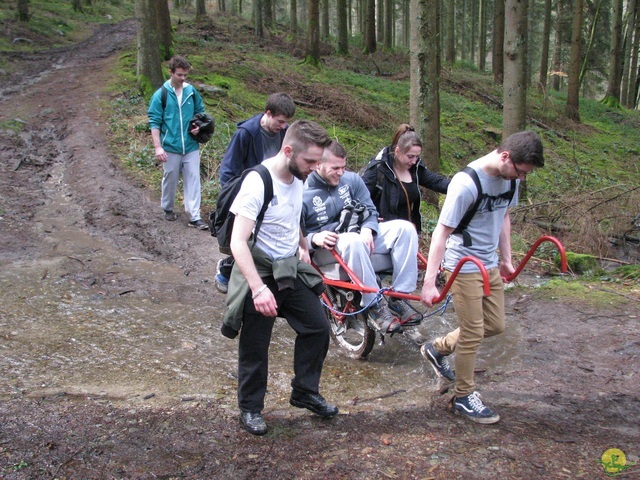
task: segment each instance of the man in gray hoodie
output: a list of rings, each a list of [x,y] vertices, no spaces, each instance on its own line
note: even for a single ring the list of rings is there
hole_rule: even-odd
[[[378,215],[367,188],[359,175],[346,171],[346,149],[334,140],[324,151],[322,161],[317,170],[306,179],[303,200],[302,218],[307,236],[307,241],[315,263],[320,266],[335,262],[330,250],[335,248],[348,265],[366,286],[377,289],[376,269],[371,260],[373,254],[389,255],[393,267],[392,284],[394,290],[403,293],[413,293],[417,283],[417,267],[418,235],[412,223],[404,220],[396,220],[378,223]],[[420,315],[404,300],[390,298],[388,307],[383,300],[377,301],[376,293],[362,293],[362,307],[369,307],[369,314],[382,334],[396,330],[399,326],[396,317],[408,320]],[[346,207],[356,214],[357,222],[348,223],[344,214]]]

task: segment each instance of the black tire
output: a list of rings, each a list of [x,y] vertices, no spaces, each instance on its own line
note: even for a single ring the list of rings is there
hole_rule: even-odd
[[[366,359],[374,346],[376,334],[375,330],[370,327],[367,322],[367,314],[361,313],[354,315],[341,315],[330,310],[326,305],[330,305],[335,310],[340,311],[344,311],[344,306],[348,304],[343,293],[327,285],[327,290],[323,295],[323,301],[325,304],[325,309],[330,326],[330,334],[333,341],[347,355],[352,358],[361,359]],[[356,311],[356,308],[349,308],[350,311]],[[358,305],[359,301],[354,304]]]

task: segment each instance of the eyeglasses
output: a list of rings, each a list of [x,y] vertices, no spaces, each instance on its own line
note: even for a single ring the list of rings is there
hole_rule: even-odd
[[[532,173],[533,170],[529,171],[524,171],[518,168],[515,163],[511,157],[509,157],[513,166],[514,169],[518,177],[521,177],[526,178],[527,175],[531,173]]]

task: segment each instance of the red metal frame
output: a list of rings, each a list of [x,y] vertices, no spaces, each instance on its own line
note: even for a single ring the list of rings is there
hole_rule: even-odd
[[[380,289],[366,286],[362,282],[348,266],[339,254],[333,248],[331,252],[339,265],[345,272],[351,281],[337,280],[328,278],[323,275],[324,284],[339,288],[358,291],[365,293],[377,293]],[[464,264],[468,262],[474,263],[479,269],[483,277],[483,292],[484,296],[490,296],[490,285],[487,272],[483,264],[476,257],[466,256],[461,259],[452,274],[449,280],[438,297],[433,300],[434,304],[439,303],[444,300],[455,278]],[[385,290],[384,295],[389,297],[398,298],[415,301],[420,301],[421,297],[417,295],[402,293],[391,290]],[[419,269],[426,269],[427,260],[422,254],[418,253]],[[321,269],[314,264],[312,265],[322,274]]]
[[[540,244],[546,241],[549,242],[554,243],[558,249],[561,259],[560,271],[563,273],[567,273],[567,265],[566,252],[564,247],[560,241],[554,237],[550,236],[542,236],[534,243],[513,274],[507,277],[502,277],[504,282],[510,282],[516,278],[529,260]]]
[[[339,288],[367,293],[378,293],[379,289],[365,286],[362,282],[348,266],[337,252],[332,249],[331,252],[339,265],[345,272],[351,281],[336,280],[325,277],[319,267],[311,263],[322,276],[325,284]],[[460,260],[442,291],[439,297],[433,299],[434,304],[439,303],[444,300],[453,282],[464,264],[468,262],[472,262],[477,266],[481,273],[483,278],[483,292],[484,296],[490,296],[490,284],[488,274],[484,266],[479,259],[471,256],[465,256]],[[503,278],[503,282],[509,282],[516,278],[542,242],[550,242],[556,245],[561,257],[561,264],[560,269],[562,273],[566,273],[567,269],[566,250],[560,241],[554,237],[550,236],[542,236],[534,243],[519,265],[512,275]],[[396,292],[392,290],[385,290],[384,295],[391,297],[414,301],[420,301],[421,297],[417,295]],[[427,260],[421,253],[418,253],[418,268],[421,270],[426,270]]]

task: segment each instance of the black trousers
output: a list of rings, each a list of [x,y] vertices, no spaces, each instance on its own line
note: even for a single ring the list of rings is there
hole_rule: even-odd
[[[271,277],[263,279],[276,298],[278,306],[278,316],[285,318],[296,334],[294,350],[294,377],[291,383],[293,389],[303,392],[317,393],[324,360],[328,351],[329,343],[329,323],[318,296],[297,278],[294,283],[294,288],[278,291],[276,281]],[[241,411],[255,412],[262,411],[264,407],[264,398],[267,388],[269,347],[275,318],[264,316],[256,311],[250,293],[245,302],[243,323],[240,334],[239,343],[238,384],[238,403]]]

